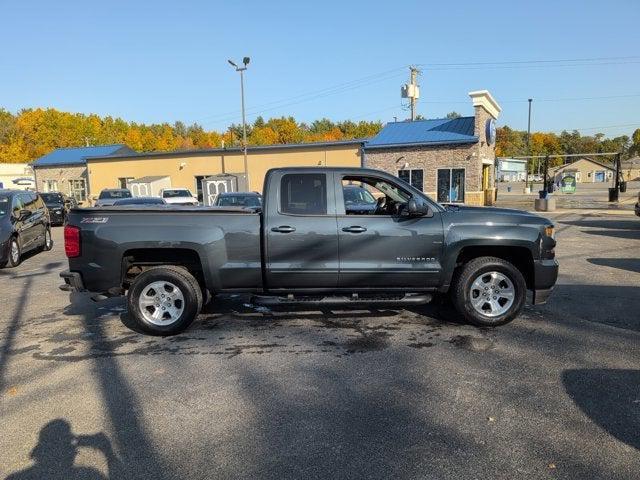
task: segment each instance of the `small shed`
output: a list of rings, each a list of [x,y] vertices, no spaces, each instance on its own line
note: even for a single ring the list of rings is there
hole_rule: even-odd
[[[213,205],[218,194],[222,193],[233,192],[246,191],[247,187],[246,174],[242,173],[235,173],[231,174],[222,174],[205,177],[201,180],[202,198],[202,202],[205,206],[209,206]]]
[[[171,188],[171,180],[169,176],[147,176],[129,181],[127,185],[132,194],[133,197],[159,197],[162,189]]]

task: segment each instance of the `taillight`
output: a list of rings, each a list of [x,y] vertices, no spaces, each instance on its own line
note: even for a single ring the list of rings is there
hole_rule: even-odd
[[[77,226],[66,225],[64,228],[64,235],[65,253],[68,258],[72,258],[80,256],[81,249],[80,240],[80,230]]]

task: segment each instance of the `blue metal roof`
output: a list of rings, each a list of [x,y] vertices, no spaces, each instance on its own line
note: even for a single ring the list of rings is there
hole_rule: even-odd
[[[403,146],[430,145],[468,143],[478,143],[478,137],[474,136],[474,127],[475,117],[460,117],[453,119],[435,119],[412,121],[393,122],[389,123],[372,139],[366,143],[365,148],[385,148]]]
[[[107,145],[86,147],[68,148],[59,148],[46,155],[42,156],[30,164],[36,167],[44,166],[67,165],[82,165],[86,163],[86,158],[96,156],[106,156],[118,153],[131,153],[135,152],[125,145],[120,144]]]

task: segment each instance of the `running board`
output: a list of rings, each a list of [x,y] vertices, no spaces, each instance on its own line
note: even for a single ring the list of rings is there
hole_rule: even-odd
[[[422,305],[430,302],[433,298],[432,294],[427,293],[391,294],[359,294],[355,293],[350,295],[295,295],[291,294],[284,296],[276,296],[256,295],[252,296],[251,302],[256,305],[270,306],[281,305],[298,305],[302,304],[315,305],[364,305],[381,304],[394,305],[398,304],[403,305]]]

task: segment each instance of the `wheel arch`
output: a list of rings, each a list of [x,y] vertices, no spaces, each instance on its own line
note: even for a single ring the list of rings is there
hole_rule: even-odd
[[[532,252],[528,247],[520,245],[465,245],[458,249],[452,256],[452,267],[446,284],[447,290],[453,283],[456,275],[463,266],[473,259],[481,257],[496,257],[509,262],[515,266],[522,274],[526,283],[527,289],[533,289],[535,284],[534,256]]]
[[[123,251],[121,269],[121,284],[122,288],[128,288],[135,278],[141,273],[152,267],[163,266],[174,266],[184,268],[196,278],[203,292],[211,289],[206,277],[201,255],[197,250],[188,248],[134,248]]]

